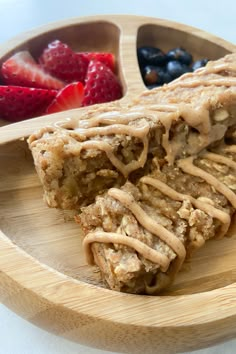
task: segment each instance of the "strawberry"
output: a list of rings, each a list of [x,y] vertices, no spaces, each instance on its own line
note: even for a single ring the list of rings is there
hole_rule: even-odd
[[[93,60],[89,63],[85,85],[84,94],[84,98],[81,105],[85,106],[94,104],[107,102],[119,99],[122,95],[122,89],[120,84],[117,78],[111,70],[105,65],[98,61]]]
[[[44,71],[35,61],[28,51],[22,51],[15,54],[3,63],[1,71],[4,82],[6,85],[10,85],[40,88],[53,89],[58,89],[62,88],[65,84],[61,81],[53,77],[49,74]]]
[[[82,83],[80,82],[76,82],[78,83],[73,83],[69,84],[58,93],[56,97],[47,109],[47,113],[53,113],[57,112],[71,109],[81,107],[81,103],[83,99],[84,95],[84,87]]]
[[[16,86],[0,86],[0,118],[15,122],[44,114],[48,106],[56,96],[57,92],[56,90],[52,90],[33,88],[24,87]]]
[[[43,68],[51,74],[60,79],[68,83],[75,82],[84,82],[87,70],[89,60],[83,55],[78,55],[67,45],[58,40],[54,40],[56,41],[51,42],[48,46],[43,52],[39,59],[39,62]]]
[[[114,54],[107,52],[80,52],[76,53],[78,57],[81,55],[82,55],[88,59],[89,61],[93,60],[97,60],[107,66],[115,73],[115,58]]]

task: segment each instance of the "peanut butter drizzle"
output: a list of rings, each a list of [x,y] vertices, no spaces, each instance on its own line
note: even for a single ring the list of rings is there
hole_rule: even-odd
[[[95,111],[91,112],[92,116],[87,115],[87,119],[69,119],[65,122],[59,122],[55,123],[54,128],[62,130],[67,129],[74,129],[69,135],[72,139],[81,139],[80,143],[84,145],[79,150],[89,148],[94,148],[102,150],[106,153],[111,162],[125,177],[136,168],[143,167],[146,161],[143,157],[147,155],[148,142],[147,135],[147,126],[151,127],[152,123],[159,120],[165,129],[165,133],[163,134],[162,145],[166,153],[166,160],[172,165],[176,157],[177,150],[169,138],[169,132],[174,121],[181,117],[185,120],[188,125],[198,130],[199,134],[199,147],[196,153],[214,140],[211,134],[212,126],[210,116],[207,109],[194,107],[189,104],[173,104],[153,104],[146,106],[137,105],[129,108],[129,112],[109,109],[105,112],[98,111],[98,115],[94,117]],[[84,140],[97,136],[112,135],[121,134],[138,137],[143,140],[144,151],[138,161],[127,165],[127,167],[116,157],[106,142],[106,144],[93,142],[94,146],[90,143],[84,142]],[[193,87],[204,84],[207,85],[213,84],[223,85],[236,84],[236,78],[220,78],[209,82],[199,79],[194,79],[190,76],[190,80],[184,82],[181,78],[177,80],[170,85],[172,89],[176,86]],[[127,125],[132,121],[141,119],[146,118],[146,127],[142,129],[132,125]],[[34,146],[33,139],[39,139],[39,134],[30,137],[29,142]],[[153,95],[150,91],[143,95]],[[41,130],[41,135],[46,131]],[[213,70],[211,67],[209,73]],[[157,115],[160,111],[160,116]]]
[[[35,134],[30,135],[30,137],[28,139],[29,145],[30,143],[32,147],[37,144],[37,140],[41,139],[41,141],[44,140],[42,141],[46,140],[41,137],[46,133],[47,134],[54,131],[53,127],[47,126],[48,127],[41,128],[40,131],[33,133]]]
[[[193,107],[189,104],[181,104],[176,105],[164,104],[152,104],[147,107],[138,105],[130,108],[128,112],[116,111],[108,111],[104,113],[99,113],[98,116],[85,119],[77,120],[73,119],[60,125],[56,124],[56,127],[62,129],[73,129],[73,131],[69,134],[76,139],[76,136],[82,138],[87,139],[97,135],[128,134],[135,137],[135,130],[137,129],[134,125],[126,126],[131,122],[136,120],[139,124],[139,118],[141,121],[144,117],[147,125],[151,126],[153,121],[157,123],[158,119],[165,129],[165,133],[163,134],[162,145],[166,152],[166,160],[171,164],[175,161],[177,151],[169,139],[169,132],[174,121],[181,117],[185,120],[187,124],[199,131],[199,140],[200,144],[199,149],[203,148],[209,144],[212,138],[210,133],[212,125],[209,113],[207,109]],[[112,160],[117,162],[115,166],[119,165],[117,159],[113,156]],[[112,155],[110,148],[109,150],[109,156]],[[160,116],[158,116],[158,112],[161,112]],[[122,165],[122,172],[123,170],[124,165]],[[103,149],[105,152],[105,148],[103,145]],[[127,176],[127,172],[123,175]],[[96,144],[96,148],[99,149],[99,148]]]
[[[128,112],[120,112],[116,111],[112,112],[106,112],[95,117],[92,117],[88,119],[80,119],[82,120],[71,119],[70,121],[62,122],[58,126],[58,122],[53,125],[57,128],[66,129],[74,129],[75,132],[80,132],[80,129],[99,128],[100,134],[104,135],[107,133],[103,133],[103,129],[107,128],[107,126],[120,124],[124,126],[127,125],[133,121],[143,120],[150,121],[157,120],[157,112],[161,112],[163,114],[169,114],[177,111],[177,105],[149,105],[149,107],[139,106],[131,107]],[[160,122],[162,119],[162,117],[160,117]],[[135,126],[129,126],[131,127],[135,128]],[[87,133],[84,131],[82,132],[85,134]],[[165,117],[163,118],[165,121]]]
[[[224,63],[217,63],[213,61],[209,61],[206,66],[198,69],[194,72],[194,76],[199,77],[206,74],[219,74],[220,72],[224,72],[224,71],[229,73],[231,72],[235,72],[236,70],[236,65],[233,63],[228,63],[230,62]],[[191,73],[186,73],[174,81],[173,82],[175,83],[186,79],[187,78],[192,78],[193,74]]]
[[[121,244],[130,247],[134,249],[141,254],[147,259],[156,264],[159,264],[162,271],[167,271],[170,261],[167,256],[164,255],[156,250],[153,249],[147,245],[137,239],[125,236],[121,234],[116,233],[97,231],[99,232],[95,232],[87,234],[83,241],[83,245],[88,263],[90,264],[94,264],[94,259],[93,254],[91,248],[91,244],[95,242],[106,243],[112,243]]]
[[[236,145],[228,145],[230,146],[225,146],[224,151],[227,152],[232,153],[236,153]]]
[[[174,112],[178,109],[178,105],[176,104],[149,104],[148,107],[140,105],[135,105],[135,106],[130,108],[130,111],[142,112],[144,113],[147,111],[154,112],[152,111],[159,112]]]
[[[236,78],[230,77],[232,78],[227,78],[220,78],[208,80],[204,79],[203,80],[199,79],[192,79],[188,81],[186,79],[186,82],[181,82],[181,81],[175,84],[171,84],[172,89],[174,85],[174,87],[189,88],[194,88],[199,86],[203,86],[207,87],[212,86],[226,86],[224,87],[235,86],[236,84]]]
[[[194,157],[192,156],[185,159],[178,160],[177,163],[178,167],[179,167],[185,172],[191,175],[202,178],[204,180],[213,187],[219,192],[232,204],[235,209],[236,207],[236,196],[226,185],[221,182],[215,177],[200,168],[199,168],[193,164]]]
[[[181,115],[188,125],[196,129],[203,135],[207,136],[209,133],[211,129],[211,123],[209,111],[206,109],[198,107],[199,108],[189,106],[185,104],[181,105]]]
[[[121,190],[115,188],[111,188],[108,192],[110,196],[117,200],[133,213],[133,214],[141,225],[155,236],[159,237],[163,241],[176,253],[177,257],[175,267],[177,272],[179,270],[184,260],[186,255],[186,251],[184,246],[180,240],[171,232],[151,218],[145,212],[130,194]],[[141,254],[145,257],[144,253]]]
[[[71,127],[75,129],[80,128],[87,128],[96,127],[100,125],[125,124],[127,124],[133,120],[141,119],[144,118],[144,113],[142,112],[131,111],[123,113],[122,111],[118,112],[119,111],[116,111],[112,112],[106,112],[103,114],[99,114],[98,116],[87,119],[80,120],[78,121],[76,120],[72,121]],[[145,116],[146,117],[147,113]]]
[[[222,71],[233,72],[235,72],[236,71],[236,67],[235,63],[219,63],[209,62],[207,65],[206,69],[208,73],[218,73]],[[203,67],[201,70],[202,72],[204,69]]]
[[[229,214],[218,209],[206,202],[200,201],[189,195],[183,194],[176,191],[164,183],[159,180],[155,179],[154,178],[145,176],[140,179],[141,182],[152,186],[160,191],[165,195],[174,200],[179,201],[189,200],[193,206],[203,211],[207,214],[219,220],[222,224],[221,230],[218,236],[218,238],[220,238],[224,236],[228,229],[230,225],[231,219],[229,215]]]
[[[103,141],[97,141],[93,140],[89,141],[86,141],[82,143],[79,149],[80,152],[84,149],[94,149],[104,151],[106,154],[111,163],[122,173],[125,178],[127,178],[130,173],[135,170],[139,168],[144,166],[147,158],[148,148],[148,144],[149,142],[147,137],[143,137],[143,143],[144,147],[142,152],[139,157],[136,161],[134,160],[127,164],[122,163],[114,154],[112,146],[108,143]]]
[[[236,77],[234,78],[225,78],[211,79],[208,81],[205,79],[192,79],[192,75],[191,78],[189,75],[189,80],[184,81],[184,79],[186,79],[188,74],[184,74],[181,78],[181,79],[174,80],[173,82],[169,84],[168,89],[170,88],[173,90],[180,87],[183,88],[195,88],[201,86],[207,87],[214,86],[220,87],[221,86],[227,87],[231,87],[235,89],[236,83]],[[153,94],[152,90],[148,91],[143,92],[142,97],[146,97],[151,96],[152,99]],[[160,90],[160,88],[157,88],[156,91]],[[164,85],[163,89],[167,89]]]
[[[149,130],[149,125],[147,122],[143,122],[146,123],[141,126],[137,126],[133,127],[128,125],[120,124],[115,124],[103,127],[94,127],[85,129],[83,128],[77,128],[75,131],[80,134],[85,136],[86,138],[90,138],[99,135],[127,135],[136,137],[142,139],[148,134]]]
[[[163,241],[176,253],[177,258],[173,264],[173,268],[166,280],[167,284],[173,276],[179,271],[186,255],[186,251],[184,246],[180,240],[171,232],[151,218],[145,212],[130,194],[115,188],[108,190],[108,195],[119,201],[123,205],[132,212],[140,224],[155,236],[159,237]],[[94,242],[119,243],[133,248],[144,257],[154,263],[159,264],[161,271],[166,272],[170,264],[170,260],[159,252],[151,248],[139,240],[115,233],[97,232],[87,234],[84,240],[84,247],[89,262],[93,263],[93,256],[90,245]],[[191,196],[177,192],[166,184],[154,178],[145,176],[139,180],[143,183],[148,184],[159,190],[173,200],[183,201],[188,200],[197,208],[214,218],[216,218],[223,224],[217,238],[223,237],[228,230],[231,220],[229,214],[218,209],[213,206],[206,201],[196,199]],[[221,193],[236,207],[236,197],[233,192],[213,176],[197,167],[193,163],[193,157],[189,157],[178,161],[179,166],[183,171],[195,176],[201,177],[208,183]],[[205,157],[227,165],[232,162],[231,159],[226,158],[216,154],[210,153],[205,153]],[[159,284],[152,286],[146,285],[146,289],[150,294],[161,289]]]
[[[74,129],[81,128],[87,128],[96,127],[100,125],[110,125],[118,123],[121,124],[127,124],[132,121],[144,118],[148,118],[152,119],[155,112],[159,112],[166,113],[175,112],[177,109],[177,105],[171,104],[152,104],[147,107],[145,106],[137,105],[133,107],[130,107],[128,112],[118,111],[110,111],[98,114],[96,117],[92,117],[87,119],[75,120],[77,119],[71,119],[70,122],[66,122],[60,126],[63,128],[69,127]]]
[[[154,119],[154,111],[161,111],[162,115],[159,120],[165,129],[162,145],[166,152],[168,162],[173,163],[175,155],[169,140],[169,131],[171,127],[171,123],[179,117],[179,113],[176,109],[175,105],[155,105],[151,105],[148,109],[142,106],[137,107],[134,111],[131,110],[122,115],[122,112],[115,111],[102,113],[93,118],[77,121],[73,119],[70,121],[68,120],[60,125],[55,125],[59,129],[65,129],[72,128],[73,130],[69,135],[74,138],[79,137],[82,141],[96,136],[109,135],[115,135],[122,134],[136,137],[142,139],[144,147],[139,159],[128,164],[129,165],[125,165],[113,154],[113,149],[108,146],[110,144],[99,141],[99,145],[95,140],[81,142],[82,146],[77,151],[90,148],[104,151],[112,164],[126,177],[134,170],[144,166],[147,157],[148,147],[148,140],[147,136],[149,132],[151,123]],[[129,126],[128,124],[133,121],[140,119],[135,126]],[[143,119],[145,124],[141,127],[138,126]],[[106,126],[99,126],[102,124]]]
[[[149,128],[152,123],[159,120],[165,129],[165,134],[163,134],[163,140],[162,145],[169,157],[168,161],[172,161],[171,157],[174,153],[171,145],[169,141],[169,131],[173,122],[179,118],[180,114],[177,105],[161,105],[155,104],[148,107],[139,106],[131,107],[129,112],[121,113],[123,112],[106,112],[96,117],[86,120],[74,121],[72,120],[69,124],[65,123],[61,128],[67,129],[68,128],[73,128],[75,133],[71,132],[71,135],[76,137],[76,134],[83,135],[87,138],[98,135],[123,134],[127,134],[139,137],[141,138],[141,133],[140,136],[135,134],[136,126],[130,126],[126,127],[129,123],[136,120],[138,123],[144,120]],[[162,113],[161,117],[157,117],[158,112]],[[107,114],[111,114],[111,117]],[[100,125],[106,125],[104,126],[98,126]]]
[[[169,137],[171,126],[174,120],[174,119],[178,117],[177,113],[175,117],[172,115],[174,114],[167,116],[165,116],[165,118],[161,120],[161,122],[165,129],[165,133],[162,136],[162,146],[164,149],[166,153],[165,159],[169,164],[173,164],[175,160],[177,152],[177,149],[175,149],[175,145],[171,142],[170,143]]]
[[[202,157],[215,162],[225,165],[235,170],[236,170],[236,162],[235,162],[231,159],[224,156],[209,152],[207,152],[203,154]]]

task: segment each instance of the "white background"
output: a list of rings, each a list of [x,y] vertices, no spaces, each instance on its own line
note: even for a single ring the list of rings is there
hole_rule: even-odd
[[[235,0],[226,0],[222,1],[214,0],[123,0],[68,0],[64,1],[54,0],[0,0],[0,43],[4,42],[12,37],[30,29],[50,22],[73,17],[103,14],[131,14],[164,18],[191,25],[212,33],[234,43],[236,42],[236,4]],[[0,354],[96,354],[109,353],[76,344],[50,334],[34,326],[17,316],[2,305],[0,305]],[[232,354],[236,353],[236,340],[210,348],[191,353],[206,354]]]

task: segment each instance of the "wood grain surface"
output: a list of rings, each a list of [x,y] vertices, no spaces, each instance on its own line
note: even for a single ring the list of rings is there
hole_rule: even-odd
[[[200,348],[234,337],[236,333],[236,234],[235,221],[230,232],[231,237],[218,241],[209,241],[205,247],[197,253],[191,261],[185,264],[175,283],[164,295],[155,297],[124,294],[111,291],[105,288],[100,279],[97,269],[87,265],[81,247],[80,229],[74,222],[72,213],[48,208],[43,201],[42,196],[43,192],[34,168],[32,158],[24,138],[38,128],[72,116],[78,117],[84,113],[87,108],[46,116],[11,125],[1,120],[0,140],[0,300],[11,309],[38,326],[69,339],[98,348],[129,353],[171,353]],[[125,102],[133,95],[145,89],[139,71],[136,55],[136,45],[155,45],[165,50],[184,44],[186,49],[193,53],[195,58],[206,57],[214,59],[236,50],[233,45],[211,35],[190,27],[158,19],[130,16],[110,16],[75,19],[46,26],[12,40],[0,49],[0,62],[17,50],[29,48],[35,55],[52,39],[59,38],[67,42],[76,49],[89,50],[112,50],[118,59],[117,71],[124,87],[124,96],[119,103]]]

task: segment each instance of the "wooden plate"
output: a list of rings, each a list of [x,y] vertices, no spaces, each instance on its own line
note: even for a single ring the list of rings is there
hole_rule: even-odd
[[[105,289],[100,282],[99,275],[93,267],[87,266],[81,247],[80,230],[67,213],[46,207],[42,199],[42,189],[35,172],[31,156],[24,139],[33,131],[47,124],[71,116],[79,117],[87,108],[42,117],[15,124],[3,126],[0,131],[0,298],[3,303],[17,313],[38,326],[75,341],[106,350],[137,353],[167,353],[185,351],[211,345],[236,336],[236,230],[231,230],[232,237],[219,241],[210,241],[182,270],[175,283],[165,295],[155,297],[124,294]],[[120,102],[125,102],[132,95],[145,89],[139,71],[136,54],[136,47],[140,45],[155,45],[165,50],[182,45],[193,54],[195,59],[202,57],[214,59],[236,50],[235,46],[211,35],[194,28],[159,19],[130,16],[105,16],[69,20],[49,25],[27,33],[5,44],[0,50],[0,63],[15,51],[28,48],[36,57],[49,41],[58,38],[70,44],[74,49],[87,50],[104,50],[113,51],[118,59],[117,71],[124,89],[124,95]]]

